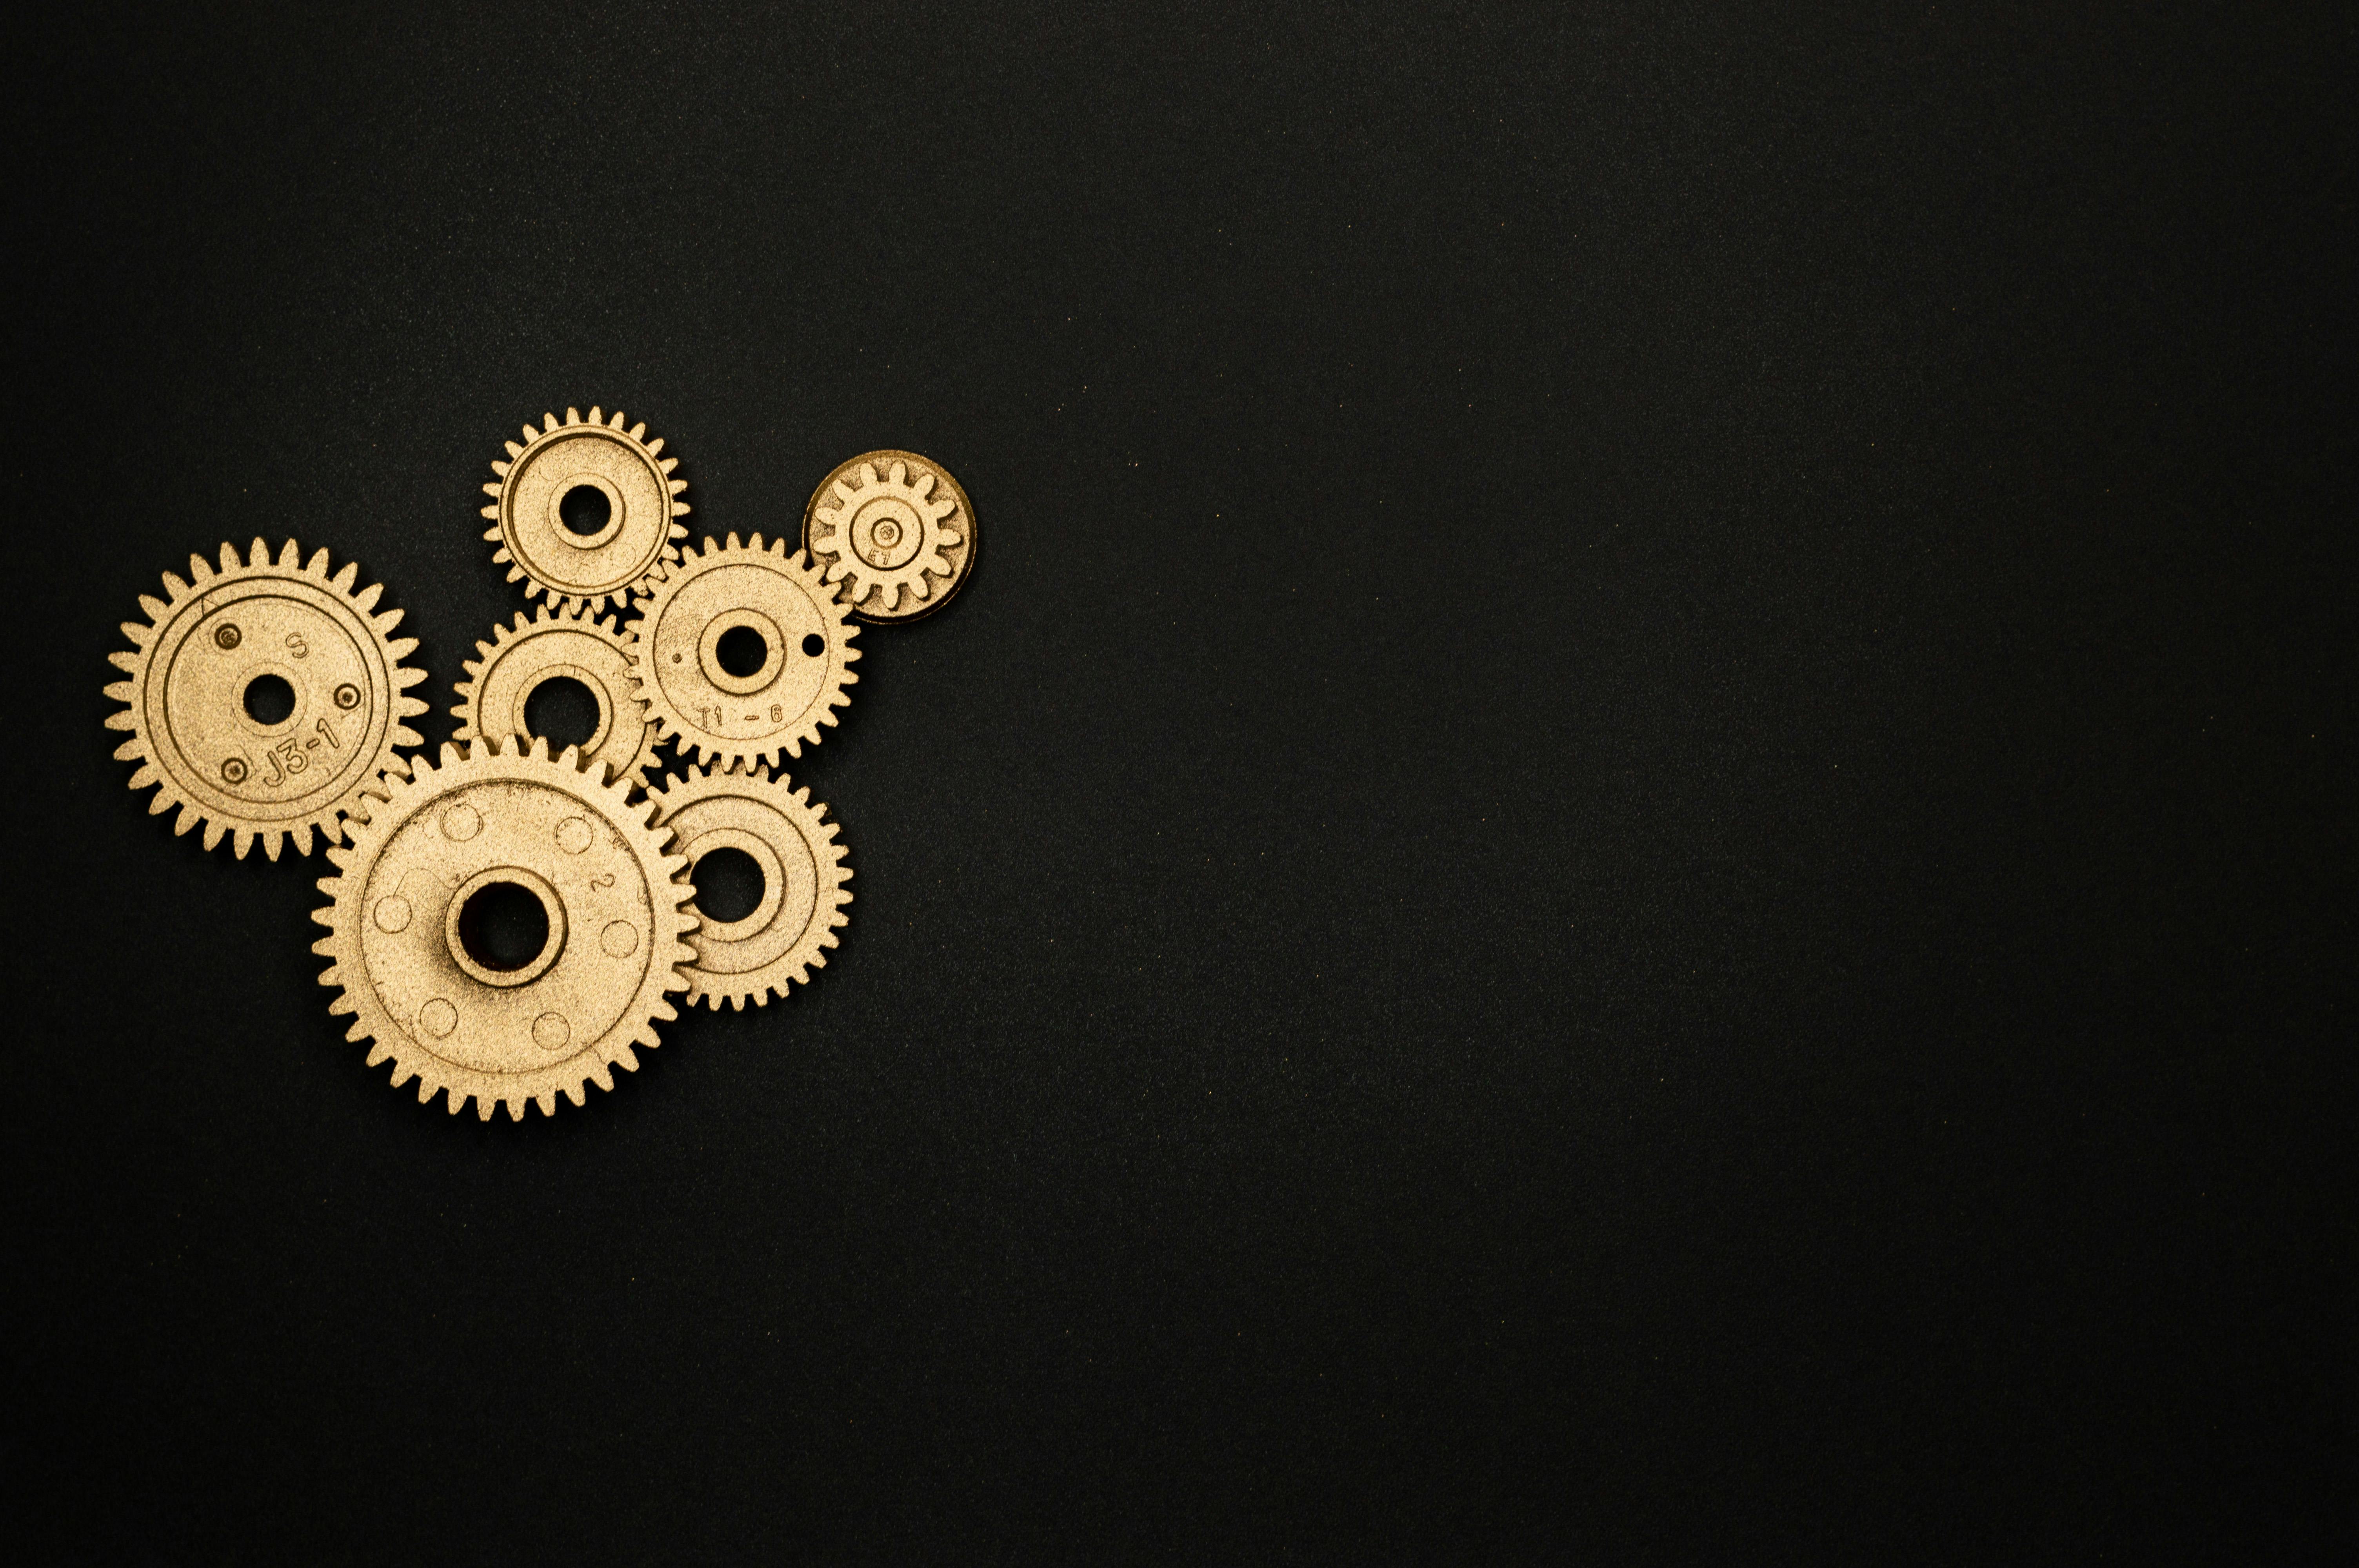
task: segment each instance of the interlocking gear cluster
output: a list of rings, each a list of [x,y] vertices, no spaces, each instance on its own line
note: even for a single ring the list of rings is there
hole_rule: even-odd
[[[685,482],[645,426],[596,407],[526,424],[485,486],[493,564],[541,604],[493,629],[454,686],[456,733],[433,760],[419,755],[416,639],[391,635],[401,620],[348,562],[332,576],[328,551],[222,546],[216,565],[192,555],[188,578],[164,573],[167,598],[144,595],[107,695],[125,705],[106,719],[155,814],[178,806],[175,831],[277,856],[323,840],[336,874],[320,879],[322,979],[372,1065],[486,1119],[611,1087],[682,1002],[740,1010],[765,1005],[823,968],[853,898],[839,826],[777,767],[822,740],[850,699],[858,622],[891,624],[938,611],[971,575],[978,540],[970,501],[946,470],[911,452],[867,452],[831,472],[804,512],[801,549],[757,533],[682,548]],[[744,857],[759,878],[748,907],[726,916],[698,908],[696,869],[723,851]],[[578,734],[551,740],[542,703],[574,687]]]

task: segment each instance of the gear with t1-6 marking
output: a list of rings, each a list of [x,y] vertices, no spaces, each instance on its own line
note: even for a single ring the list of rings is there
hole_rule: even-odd
[[[938,464],[916,453],[887,449],[864,454],[839,466],[820,484],[805,512],[804,543],[861,620],[873,622],[907,622],[939,610],[962,587],[973,566],[978,542],[972,504],[954,478]]]
[[[758,769],[697,771],[652,793],[658,804],[657,825],[678,833],[677,849],[688,858],[691,873],[706,854],[734,849],[750,857],[761,871],[762,892],[753,910],[726,923],[698,908],[699,926],[687,939],[698,957],[681,970],[689,983],[688,1002],[703,1001],[717,1011],[725,999],[734,1009],[761,1005],[807,980],[810,968],[825,966],[824,950],[837,946],[836,930],[849,924],[842,908],[853,901],[838,827],[826,820],[826,808],[786,779]]]
[[[709,538],[661,573],[638,619],[629,628],[637,690],[666,735],[710,763],[777,764],[781,751],[792,757],[838,722],[834,710],[850,703],[845,687],[859,678],[848,666],[859,657],[846,609],[800,552],[788,556],[784,539],[765,546],[761,534],[744,546],[733,533],[723,545]]]
[[[643,788],[658,743],[656,724],[634,689],[628,641],[610,619],[593,619],[586,608],[555,611],[544,604],[531,619],[519,612],[513,625],[497,625],[492,642],[476,643],[476,657],[463,664],[468,676],[456,684],[456,741],[531,735],[526,711],[534,695],[551,680],[571,679],[584,687],[597,705],[597,725],[580,749],[603,777]]]
[[[662,457],[663,439],[645,440],[644,423],[625,429],[625,416],[618,410],[609,418],[594,406],[586,421],[571,407],[562,421],[549,414],[542,427],[523,426],[524,443],[506,442],[507,460],[491,464],[498,481],[483,486],[493,500],[481,513],[493,525],[484,536],[497,546],[493,560],[509,567],[508,580],[527,580],[527,594],[597,608],[610,600],[622,607],[646,589],[650,575],[679,555],[675,540],[686,537],[687,528],[673,520],[690,509],[677,499],[687,484],[670,477],[678,459]]]
[[[321,982],[342,990],[330,1012],[356,1015],[347,1038],[375,1041],[368,1065],[392,1061],[395,1086],[418,1078],[421,1104],[445,1091],[453,1115],[472,1097],[485,1120],[499,1103],[518,1121],[528,1101],[553,1116],[558,1094],[582,1105],[588,1082],[611,1090],[613,1065],[636,1071],[635,1045],[657,1046],[655,1022],[678,1016],[665,994],[685,987],[678,967],[696,957],[681,939],[696,925],[685,858],[667,851],[673,831],[649,827],[653,803],[628,804],[626,784],[599,781],[571,748],[553,761],[542,741],[526,751],[479,741],[463,752],[448,743],[348,826],[351,842],[327,851],[340,873],[318,882],[332,902],[313,915],[329,932],[312,949],[332,961]],[[488,928],[505,907],[538,914],[538,943],[502,951]]]
[[[134,732],[114,754],[140,764],[129,782],[134,790],[158,785],[151,814],[179,805],[176,833],[203,823],[208,850],[229,833],[242,859],[258,838],[272,860],[289,838],[300,854],[310,853],[314,830],[332,838],[338,821],[409,765],[395,750],[423,743],[403,720],[426,712],[426,703],[403,694],[427,673],[402,664],[417,640],[388,636],[403,619],[400,610],[375,611],[382,584],[354,592],[356,563],[331,576],[329,551],[319,548],[304,564],[292,539],[273,557],[258,537],[245,558],[224,543],[215,568],[192,555],[190,581],[165,572],[168,599],[139,598],[149,622],[123,623],[135,650],[109,655],[128,676],[105,689],[128,708],[107,717],[108,728]]]

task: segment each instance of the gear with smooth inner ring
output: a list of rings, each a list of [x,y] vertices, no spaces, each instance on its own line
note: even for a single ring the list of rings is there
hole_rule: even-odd
[[[497,625],[492,642],[476,643],[476,657],[464,663],[467,677],[455,684],[456,741],[531,735],[526,711],[534,695],[549,681],[570,678],[581,684],[598,704],[596,729],[580,748],[586,759],[601,767],[601,777],[644,789],[658,741],[656,724],[634,687],[628,641],[611,619],[593,619],[587,609],[554,610],[543,604],[530,619],[519,611],[512,625]]]
[[[483,485],[493,500],[481,513],[493,525],[483,536],[497,546],[494,563],[508,565],[508,581],[526,580],[527,596],[545,595],[554,602],[626,606],[661,566],[679,557],[676,542],[688,529],[673,520],[690,510],[678,499],[687,483],[670,477],[678,459],[662,457],[663,439],[646,440],[644,422],[625,429],[625,416],[618,410],[609,418],[594,406],[587,420],[570,406],[563,420],[546,414],[543,427],[523,426],[524,442],[506,442],[507,459],[491,464],[498,481]]]
[[[759,533],[745,546],[732,533],[723,545],[708,538],[664,570],[629,633],[638,691],[666,735],[706,762],[777,765],[780,753],[799,757],[802,745],[821,741],[821,727],[838,723],[834,709],[850,704],[845,688],[859,678],[848,666],[859,657],[846,608],[799,551],[789,557],[783,538],[766,546]]]
[[[273,557],[258,537],[245,558],[224,543],[214,567],[192,554],[190,580],[164,572],[168,599],[139,596],[149,622],[122,623],[134,649],[108,655],[128,678],[108,685],[104,694],[128,706],[106,718],[107,728],[133,732],[114,756],[140,763],[128,783],[135,792],[156,784],[151,815],[179,806],[176,834],[202,824],[207,850],[231,834],[239,859],[259,839],[272,860],[290,838],[300,855],[311,853],[314,829],[332,839],[339,821],[410,765],[395,749],[423,744],[404,720],[427,711],[426,702],[403,694],[428,674],[402,664],[418,641],[388,636],[403,618],[401,610],[375,611],[383,584],[354,591],[356,562],[330,576],[330,552],[318,548],[304,564],[292,539]],[[264,719],[273,697],[288,706],[275,717]]]
[[[391,1061],[394,1086],[418,1078],[421,1104],[443,1091],[454,1115],[471,1097],[484,1120],[500,1103],[519,1121],[528,1101],[552,1116],[560,1093],[582,1106],[588,1082],[611,1090],[613,1066],[636,1070],[636,1045],[658,1046],[654,1022],[678,1017],[666,995],[686,986],[678,968],[696,956],[681,940],[695,925],[686,858],[667,851],[673,832],[649,826],[653,803],[629,804],[627,785],[598,781],[571,747],[554,761],[538,740],[528,751],[491,741],[440,748],[439,765],[419,759],[413,773],[347,826],[351,843],[328,849],[340,872],[317,883],[331,902],[312,916],[330,932],[312,949],[332,961],[321,982],[340,990],[330,1013],[355,1015],[347,1038],[374,1041],[369,1065]],[[540,947],[527,957],[501,953],[486,937],[485,925],[499,900],[538,909],[544,928]]]
[[[826,806],[810,801],[810,791],[764,769],[700,770],[651,792],[658,804],[657,825],[678,832],[677,850],[688,857],[691,878],[698,862],[717,849],[735,849],[751,857],[762,873],[763,890],[756,908],[738,920],[723,922],[691,904],[701,923],[687,939],[698,957],[683,968],[690,1006],[700,1000],[717,1011],[724,1000],[734,1009],[765,1005],[774,992],[781,997],[826,962],[824,950],[837,946],[836,931],[849,924],[842,907],[853,901],[838,826],[826,820]]]
[[[805,511],[804,542],[814,560],[823,564],[827,582],[842,584],[841,592],[860,620],[878,623],[908,622],[937,611],[955,594],[971,571],[978,542],[972,505],[962,489],[944,468],[916,453],[886,449],[864,454],[841,465],[821,482]]]

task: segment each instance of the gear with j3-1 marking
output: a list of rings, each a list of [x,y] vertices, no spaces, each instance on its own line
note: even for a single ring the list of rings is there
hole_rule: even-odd
[[[636,686],[666,736],[709,762],[777,765],[781,751],[792,757],[838,722],[834,709],[850,704],[846,687],[859,678],[848,666],[859,657],[846,608],[799,551],[789,557],[784,539],[766,546],[759,533],[745,545],[732,533],[724,544],[708,538],[661,574],[640,616],[629,626]]]
[[[609,418],[596,406],[586,420],[570,406],[563,420],[546,414],[543,427],[523,426],[523,442],[506,442],[507,459],[491,464],[497,480],[482,487],[493,501],[481,513],[493,525],[483,536],[496,546],[494,563],[507,566],[509,581],[526,581],[527,597],[545,594],[552,602],[625,605],[646,589],[652,573],[679,556],[676,544],[688,531],[673,519],[690,511],[678,497],[687,483],[671,476],[679,460],[662,456],[663,439],[647,440],[644,422],[625,429],[625,416],[619,409]]]
[[[530,620],[519,612],[513,625],[495,625],[493,641],[476,643],[476,657],[464,663],[466,676],[455,685],[456,741],[535,735],[527,719],[533,698],[553,681],[571,680],[586,690],[597,708],[594,728],[579,747],[586,760],[600,768],[602,778],[619,779],[635,787],[645,787],[658,740],[656,724],[634,689],[628,641],[610,618],[593,619],[586,609],[554,611],[544,604]]]
[[[418,1078],[421,1104],[444,1092],[453,1115],[472,1097],[484,1119],[501,1104],[519,1121],[528,1102],[553,1116],[559,1094],[582,1105],[587,1083],[612,1089],[612,1067],[636,1070],[636,1047],[658,1045],[654,1022],[678,1017],[666,995],[687,986],[679,968],[696,957],[682,940],[696,925],[685,858],[669,851],[673,831],[649,826],[654,803],[629,804],[627,784],[601,781],[571,748],[554,761],[538,740],[528,751],[492,741],[441,748],[440,765],[424,761],[348,827],[351,843],[327,851],[339,872],[318,882],[331,903],[313,915],[329,932],[312,949],[331,960],[321,983],[341,989],[330,1012],[355,1015],[347,1038],[374,1040],[369,1065],[391,1061],[395,1086]]]
[[[706,855],[729,849],[749,856],[761,874],[761,892],[753,908],[738,918],[722,922],[708,909],[693,906],[701,923],[687,939],[698,957],[683,969],[690,1005],[701,1000],[717,1011],[724,1000],[736,1009],[762,1005],[808,979],[810,969],[826,965],[824,950],[837,946],[836,930],[849,924],[842,907],[853,901],[838,827],[826,820],[826,808],[786,779],[756,768],[696,771],[653,792],[658,804],[657,825],[678,833],[677,849],[688,859],[691,877]]]
[[[109,654],[126,677],[105,689],[127,707],[106,719],[109,729],[133,731],[115,756],[141,763],[129,781],[134,791],[157,785],[151,814],[179,806],[176,832],[186,833],[201,821],[208,850],[229,834],[241,859],[258,838],[272,860],[289,839],[301,855],[311,852],[314,830],[332,839],[338,822],[409,766],[395,749],[423,743],[403,720],[425,713],[426,703],[404,694],[427,675],[402,663],[418,642],[391,636],[403,612],[375,610],[383,585],[354,591],[358,566],[351,561],[332,576],[324,547],[301,563],[298,545],[288,540],[275,560],[258,537],[245,557],[224,543],[215,567],[191,555],[190,580],[165,572],[168,600],[140,596],[149,622],[123,623],[134,650]]]

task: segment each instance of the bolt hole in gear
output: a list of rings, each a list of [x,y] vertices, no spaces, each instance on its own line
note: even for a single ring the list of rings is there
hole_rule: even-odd
[[[750,626],[739,625],[724,630],[715,641],[716,660],[729,676],[742,678],[756,676],[769,663],[769,647],[760,633]],[[814,637],[808,635],[803,639],[807,651]]]
[[[591,747],[603,722],[601,699],[587,685],[573,676],[560,675],[545,678],[531,690],[524,704],[524,731],[528,737],[546,741],[553,752]]]
[[[115,756],[139,764],[129,782],[135,791],[156,787],[151,813],[179,806],[176,833],[203,825],[207,849],[229,836],[241,858],[258,841],[274,860],[288,841],[306,855],[367,796],[383,797],[386,775],[408,766],[397,750],[422,743],[405,720],[425,711],[425,704],[405,694],[426,675],[403,664],[417,641],[391,636],[402,612],[376,610],[381,586],[356,590],[357,567],[351,562],[331,575],[329,552],[318,549],[306,561],[290,540],[275,556],[258,538],[245,556],[224,544],[215,564],[191,556],[188,579],[166,572],[167,599],[140,596],[147,622],[123,624],[133,648],[109,655],[126,677],[105,688],[125,708],[108,717],[109,729],[132,731]]]
[[[461,908],[456,926],[465,956],[486,969],[505,973],[525,968],[539,957],[548,946],[550,925],[548,908],[537,892],[522,882],[493,879],[470,894]]]
[[[272,726],[283,724],[292,714],[296,704],[296,694],[290,683],[281,676],[266,673],[256,676],[246,685],[243,698],[243,706],[247,715],[259,724]]]
[[[746,851],[723,845],[693,860],[690,877],[696,891],[695,906],[701,916],[723,925],[745,920],[761,906],[766,884],[761,865]]]
[[[568,531],[578,535],[595,536],[604,530],[612,519],[613,506],[604,490],[591,484],[577,484],[564,492],[559,503],[559,514]]]
[[[837,587],[859,620],[875,623],[910,622],[939,610],[957,592],[971,573],[979,542],[971,503],[954,479],[938,464],[913,452],[880,449],[842,463],[823,481],[805,511],[804,545],[830,584]]]

